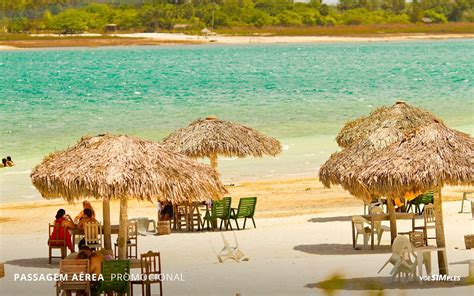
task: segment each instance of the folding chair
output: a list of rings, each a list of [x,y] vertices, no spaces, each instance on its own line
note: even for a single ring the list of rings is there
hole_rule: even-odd
[[[227,241],[222,232],[221,231],[221,236],[224,246],[218,254],[211,242],[211,245],[217,258],[218,258],[219,263],[223,263],[227,260],[231,259],[237,262],[238,263],[241,261],[247,261],[250,259],[240,250],[239,245],[234,231],[233,233],[235,244],[235,246],[230,246],[229,242]]]

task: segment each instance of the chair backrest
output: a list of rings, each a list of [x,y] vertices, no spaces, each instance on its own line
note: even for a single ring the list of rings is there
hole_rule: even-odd
[[[158,276],[161,275],[161,263],[160,252],[158,252],[148,251],[147,253],[143,254],[141,254],[141,273],[147,275],[147,282],[152,283],[161,281],[161,277]]]
[[[406,257],[403,255],[407,252],[411,252],[411,250],[412,250],[410,241],[408,237],[403,235],[398,235],[394,240],[392,245],[392,249],[393,253],[401,256]]]
[[[417,248],[420,247],[424,247],[425,245],[424,233],[419,231],[412,231],[410,232],[409,233],[409,238],[411,243],[413,247]]]
[[[139,233],[145,233],[148,231],[148,227],[150,223],[151,220],[146,217],[138,217],[140,218],[135,218],[128,220],[131,221],[136,221],[137,223],[137,228]]]
[[[364,217],[360,216],[352,216],[352,221],[354,224],[356,228],[359,233],[363,233],[364,231],[364,223],[370,224]]]
[[[110,292],[112,291],[125,293],[128,291],[129,281],[128,282],[130,271],[130,260],[111,260],[107,261],[102,261],[102,272],[103,280],[101,283],[101,290]],[[122,276],[116,276],[120,274]]]
[[[59,271],[60,275],[59,282],[61,288],[64,289],[72,288],[80,284],[89,285],[89,280],[84,276],[79,276],[79,274],[89,274],[90,270],[89,269],[89,259],[64,259],[60,261],[60,267]]]
[[[424,206],[424,218],[425,226],[429,224],[434,224],[436,219],[435,218],[435,212],[434,205],[432,204],[428,204]]]
[[[382,207],[376,206],[370,210],[370,214],[373,215],[384,214]],[[377,230],[378,229],[381,227],[381,221],[379,220],[375,220],[374,222],[374,226]]]
[[[244,198],[240,198],[237,213],[237,218],[250,218],[254,216],[256,206],[257,198],[258,197],[246,197]]]
[[[85,243],[86,245],[90,245],[95,244],[102,245],[102,227],[100,223],[96,222],[88,222],[84,224],[84,237]]]
[[[49,231],[48,229],[49,236],[48,245],[51,246],[66,246],[66,240],[67,234],[66,236],[67,227],[63,226],[59,224],[49,224]]]
[[[218,201],[214,201],[212,205],[211,212],[212,217],[215,218],[227,219],[230,215],[231,205],[231,197],[224,197],[222,200]]]
[[[429,204],[434,202],[434,192],[428,192],[426,193],[421,195],[420,200],[420,204]]]
[[[135,220],[131,220],[133,221],[128,221],[128,228],[127,226],[128,232],[128,240],[131,241],[136,241],[138,236],[138,232],[137,221]]]

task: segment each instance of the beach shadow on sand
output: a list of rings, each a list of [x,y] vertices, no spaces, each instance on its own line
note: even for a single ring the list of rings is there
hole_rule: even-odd
[[[52,264],[48,264],[48,258],[26,258],[24,259],[18,259],[5,262],[5,264],[7,264],[22,267],[39,268],[54,269],[58,269],[59,267],[59,259],[53,259]]]
[[[334,217],[322,217],[312,218],[307,221],[310,222],[317,223],[336,222],[340,222],[351,221],[352,217],[353,216],[336,216]]]
[[[473,282],[462,279],[459,281],[441,281],[423,282],[420,286],[419,282],[415,281],[411,278],[406,285],[396,279],[392,283],[390,277],[367,277],[363,278],[357,278],[339,279],[337,285],[338,286],[337,290],[350,290],[354,291],[371,290],[386,290],[399,289],[403,290],[410,289],[422,289],[445,288],[449,288],[473,285]],[[324,281],[312,284],[305,285],[306,288],[314,288],[323,289],[328,286],[328,282],[333,280],[328,281]]]
[[[311,245],[298,245],[293,248],[294,250],[317,255],[350,255],[373,254],[380,254],[391,253],[391,246],[387,245],[375,246],[373,250],[360,248],[362,249],[357,250],[352,247],[352,244],[313,244]]]

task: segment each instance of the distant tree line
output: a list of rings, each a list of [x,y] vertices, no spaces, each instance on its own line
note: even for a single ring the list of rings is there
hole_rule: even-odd
[[[86,31],[102,31],[106,24],[115,23],[121,31],[147,31],[172,30],[178,24],[189,29],[245,27],[282,26],[324,26],[387,24],[404,24],[420,22],[442,23],[451,22],[474,22],[474,0],[414,0],[408,3],[403,0],[342,0],[336,5],[323,4],[320,0],[311,0],[307,3],[296,3],[290,0],[123,0],[0,0],[0,28],[9,32],[34,32],[47,31],[69,33],[76,33]]]

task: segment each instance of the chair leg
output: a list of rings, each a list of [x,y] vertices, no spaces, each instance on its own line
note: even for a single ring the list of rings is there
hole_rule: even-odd
[[[256,224],[253,216],[251,217],[254,227],[255,228],[256,228]]]
[[[162,282],[161,281],[159,282],[160,288],[160,296],[164,295],[163,294],[162,286]]]
[[[234,219],[238,230],[240,230],[239,225],[237,219]]]
[[[382,233],[383,235],[383,230],[382,229],[377,233],[378,243],[377,245],[379,246],[381,241]]]
[[[227,219],[225,223],[226,227],[226,229],[227,231],[229,227],[231,231],[232,230],[233,230],[232,226],[230,222],[230,218],[228,221]]]
[[[247,218],[245,216],[244,220],[243,229],[245,229],[246,223]]]
[[[52,262],[52,249],[53,248],[49,247],[49,264],[53,263]]]
[[[222,225],[224,220],[222,218],[221,221],[220,225],[219,230],[222,230]]]
[[[370,237],[370,235],[364,234],[364,248],[367,248],[369,239]]]

